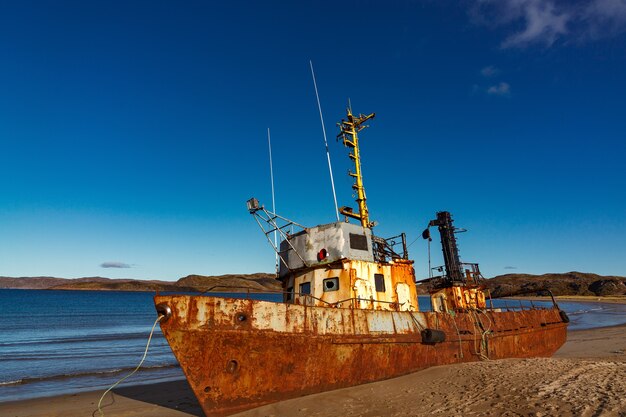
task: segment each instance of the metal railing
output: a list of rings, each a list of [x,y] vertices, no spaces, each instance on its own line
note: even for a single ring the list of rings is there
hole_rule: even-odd
[[[200,296],[216,289],[229,289],[246,290],[244,291],[237,291],[236,293],[246,294],[245,299],[251,299],[250,294],[263,294],[286,295],[302,297],[306,299],[303,305],[308,306],[313,305],[313,300],[317,301],[329,307],[340,307],[343,303],[350,302],[361,302],[387,304],[394,306],[396,311],[400,311],[400,307],[407,303],[405,302],[401,303],[357,297],[346,298],[335,302],[330,302],[306,293],[291,291],[264,289],[252,289],[246,286],[223,285],[217,284],[202,290],[193,290],[188,292],[197,292]],[[489,307],[485,310],[495,310],[518,311],[542,309],[547,309],[547,307],[537,305],[531,300],[514,299],[514,297],[520,295],[545,293],[549,296],[554,308],[560,309],[552,292],[547,289],[542,289],[538,290],[528,290],[505,296],[512,298],[508,300],[503,298],[495,298],[504,302],[504,305],[497,307],[493,305],[493,300],[489,291]],[[530,303],[530,305],[524,305],[523,301]],[[229,291],[223,291],[225,294]],[[431,311],[433,311],[431,303]]]
[[[314,300],[318,301],[330,307],[338,307],[342,304],[349,301],[377,303],[395,305],[397,310],[406,303],[399,303],[388,301],[372,299],[356,297],[347,298],[334,302],[330,302],[314,296],[312,294],[292,291],[275,290],[265,289],[252,289],[246,286],[238,286],[217,284],[202,290],[196,290],[191,292],[198,292],[199,296],[213,291],[216,289],[231,289],[246,290],[235,292],[237,293],[246,294],[245,299],[251,299],[250,294],[265,294],[286,295],[304,297],[308,300],[302,305],[311,305],[311,301]],[[228,291],[216,291],[218,292],[229,293]]]
[[[389,260],[402,259],[408,259],[408,253],[405,232],[389,238],[384,238],[376,236],[372,236],[373,250],[375,261],[380,262],[388,262]],[[395,249],[399,246],[398,250]]]
[[[560,309],[556,301],[552,292],[548,289],[534,289],[530,290],[525,290],[516,292],[512,294],[507,294],[506,297],[511,301],[515,300],[515,296],[521,296],[529,294],[535,294],[541,297],[540,293],[545,293],[549,296],[552,303],[552,308]],[[520,306],[513,305],[509,305],[507,301],[509,301],[504,299],[504,297],[499,297],[498,299],[502,300],[505,304],[504,308],[508,311],[527,310],[534,309],[547,309],[544,307],[535,305],[532,300],[528,300],[516,299]],[[530,303],[530,307],[523,305],[522,301],[526,301]]]

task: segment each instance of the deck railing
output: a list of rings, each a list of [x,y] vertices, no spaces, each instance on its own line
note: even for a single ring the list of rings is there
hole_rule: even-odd
[[[217,289],[222,289],[226,290],[233,289],[239,294],[246,294],[245,299],[251,299],[251,295],[256,294],[269,294],[286,296],[285,295],[305,297],[305,305],[311,306],[315,300],[329,307],[340,307],[343,303],[352,302],[362,302],[394,305],[397,312],[405,303],[399,303],[387,301],[356,297],[348,298],[333,302],[330,302],[314,296],[308,293],[304,293],[291,291],[264,289],[252,289],[246,286],[224,285],[218,284],[202,290],[190,291],[197,292],[201,295],[211,292]],[[489,291],[489,298],[490,306],[484,310],[493,310],[520,311],[538,309],[546,309],[546,307],[537,305],[531,300],[497,298],[505,304],[503,306],[495,307]],[[539,290],[529,290],[516,293],[506,297],[512,297],[529,294],[534,294],[547,293],[550,297],[554,308],[560,309],[551,291],[546,289]],[[531,305],[524,305],[523,301],[527,302]],[[222,291],[227,293],[229,291]]]

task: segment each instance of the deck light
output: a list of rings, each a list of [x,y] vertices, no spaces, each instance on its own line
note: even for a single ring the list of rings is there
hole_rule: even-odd
[[[259,204],[259,202],[256,198],[252,198],[247,201],[247,207],[250,213],[253,213],[259,210],[260,209]]]

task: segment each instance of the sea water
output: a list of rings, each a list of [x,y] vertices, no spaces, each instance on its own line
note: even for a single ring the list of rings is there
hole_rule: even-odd
[[[97,291],[14,290],[0,289],[0,402],[61,394],[104,389],[134,369],[138,364],[144,352],[149,334],[156,317],[152,292]],[[144,384],[185,378],[157,324],[146,359],[140,371],[124,384]],[[263,295],[267,298],[277,300],[275,295]],[[245,294],[228,294],[235,297],[245,297]]]
[[[150,330],[156,318],[152,297],[152,292],[95,291],[12,290],[0,289],[0,402],[86,391],[105,389],[137,366],[143,354]],[[127,380],[124,385],[153,383],[185,378],[158,326],[157,325],[147,357],[140,371]],[[559,304],[571,317],[570,330],[613,325],[626,322],[626,305],[564,302]],[[512,300],[494,300],[494,307],[519,307],[519,302]],[[428,297],[420,297],[420,310],[430,310]],[[264,294],[256,296],[269,301],[279,301],[280,296]],[[538,306],[550,306],[549,302],[533,302]],[[228,294],[237,297],[246,297],[246,294]],[[526,308],[531,302],[524,301]]]

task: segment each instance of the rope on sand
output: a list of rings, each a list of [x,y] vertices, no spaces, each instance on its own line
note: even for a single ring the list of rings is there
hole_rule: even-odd
[[[166,316],[160,314],[153,324],[147,343],[143,356],[141,360],[135,369],[127,375],[116,382],[103,393],[98,403],[97,410],[101,416],[99,417],[104,417],[104,413],[101,408],[101,404],[107,393],[108,393],[118,385],[127,379],[139,370],[146,358],[151,341],[154,332],[157,324]]]

